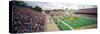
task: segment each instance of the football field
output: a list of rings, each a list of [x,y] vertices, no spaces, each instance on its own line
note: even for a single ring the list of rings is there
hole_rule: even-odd
[[[71,17],[65,17],[67,16],[63,17],[53,16],[55,17],[52,17],[54,21],[60,30],[72,30],[81,29],[81,27],[83,27],[87,29],[88,28],[84,26],[87,26],[91,28],[96,27],[98,26],[96,26],[97,22],[95,19],[89,18],[77,17],[72,19],[68,19]],[[95,25],[93,26],[88,26],[90,25]]]

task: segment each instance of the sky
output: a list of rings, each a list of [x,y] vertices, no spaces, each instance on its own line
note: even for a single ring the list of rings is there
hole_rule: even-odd
[[[80,9],[92,8],[96,8],[98,6],[94,5],[87,5],[79,4],[75,4],[63,3],[50,2],[41,2],[29,1],[25,1],[25,3],[29,6],[35,7],[36,6],[42,7],[42,9],[46,10],[59,9],[67,9],[65,8],[77,10]]]

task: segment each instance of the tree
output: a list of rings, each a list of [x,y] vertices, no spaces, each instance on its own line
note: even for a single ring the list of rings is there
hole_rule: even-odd
[[[38,6],[35,6],[34,10],[39,11],[37,12],[42,12],[42,8]]]

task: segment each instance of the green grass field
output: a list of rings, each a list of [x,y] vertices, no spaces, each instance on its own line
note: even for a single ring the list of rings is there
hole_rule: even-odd
[[[80,28],[80,27],[83,27],[89,25],[97,24],[97,21],[95,19],[91,19],[91,18],[83,18],[83,17],[79,17],[72,20],[66,20],[65,18],[69,18],[69,17],[57,17],[56,15],[55,17],[52,17],[59,28],[60,30],[71,30],[71,28],[69,28],[69,27],[72,27],[74,30],[75,28]],[[69,25],[69,27],[67,26],[65,24],[68,24]],[[64,22],[65,24],[61,23]],[[60,19],[58,20],[58,19]],[[61,22],[61,21],[63,21]],[[60,20],[60,21],[59,20]]]

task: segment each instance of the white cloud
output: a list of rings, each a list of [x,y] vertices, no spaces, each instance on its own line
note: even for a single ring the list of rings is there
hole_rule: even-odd
[[[28,4],[28,5],[33,7],[37,5],[43,8],[44,9],[64,9],[68,8],[77,10],[78,9],[90,8],[97,7],[93,5],[85,5],[77,4],[73,4],[61,3],[49,2],[34,2],[30,1],[26,1],[24,2]]]

